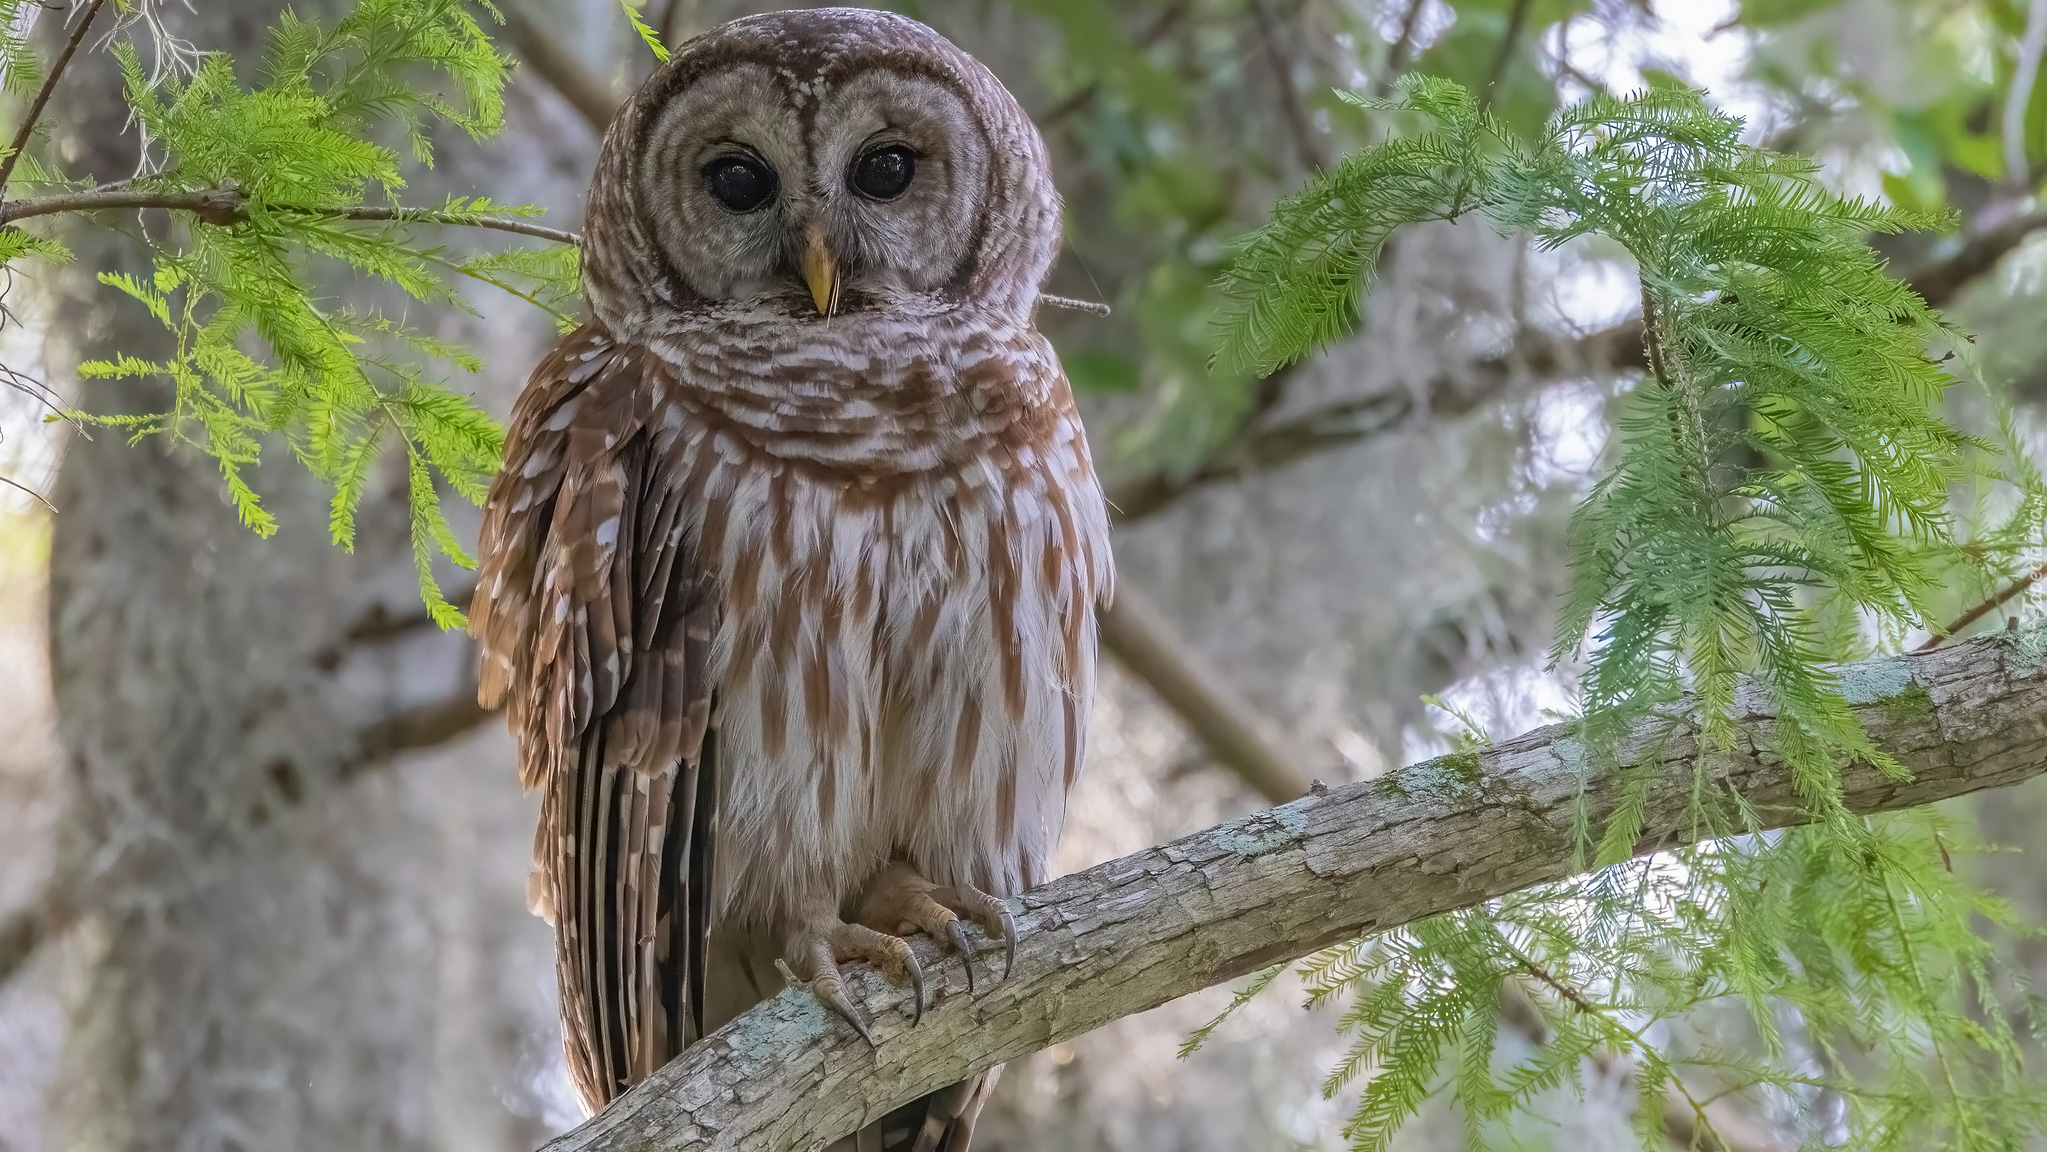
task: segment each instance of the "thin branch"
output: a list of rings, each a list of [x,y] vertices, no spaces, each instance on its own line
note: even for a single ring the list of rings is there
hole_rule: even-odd
[[[873,1020],[874,1048],[825,1012],[805,989],[786,989],[676,1058],[583,1126],[547,1145],[544,1152],[693,1152],[700,1149],[815,1149],[917,1096],[1129,1015],[1328,946],[1574,874],[1581,811],[1598,823],[1647,780],[1642,854],[1686,844],[1699,828],[1691,817],[1700,743],[1696,731],[1659,718],[1622,743],[1630,769],[1586,775],[1582,747],[1559,725],[1477,750],[1478,767],[1435,760],[1380,780],[1331,790],[1061,879],[1010,901],[1021,933],[1014,969],[1002,982],[967,995],[963,967],[923,938],[915,941],[934,1002],[914,1029],[904,1006],[909,994],[864,967],[849,971],[848,989]],[[1848,667],[1860,721],[1878,745],[1896,753],[1914,775],[1899,781],[1864,763],[1843,769],[1842,801],[1859,813],[1908,808],[2047,773],[2047,673],[2002,633],[1934,652]],[[1796,826],[1810,811],[1774,753],[1774,710],[1763,692],[1745,687],[1734,711],[1751,719],[1733,752],[1705,761],[1717,784],[1743,795],[1764,827]]]
[[[505,38],[523,62],[578,112],[598,135],[602,136],[625,99],[614,86],[593,72],[571,53],[560,36],[548,30],[516,0],[501,5]]]
[[[2033,235],[2047,228],[2047,210],[2016,215],[1994,227],[1969,236],[1953,255],[1925,266],[1907,277],[1908,283],[1929,303],[1939,307],[1951,302],[1969,283],[1995,267],[1999,262]]]
[[[1100,617],[1102,646],[1157,693],[1170,710],[1180,718],[1219,764],[1231,770],[1267,799],[1279,804],[1307,794],[1311,783],[1263,732],[1261,722],[1207,660],[1180,640],[1169,623],[1136,588],[1126,585],[1118,588],[1113,606]]]
[[[57,507],[41,493],[28,486],[3,475],[0,475],[0,483],[24,493],[42,505],[53,515],[58,513]]]
[[[33,132],[50,99],[55,88],[84,39],[104,0],[90,0],[86,10],[78,19],[70,35],[29,106],[4,159],[0,161],[0,193],[4,190],[20,159],[33,138]]]
[[[1725,1093],[1699,1101],[1674,1084],[1665,1089],[1662,1105],[1664,1128],[1668,1145],[1686,1152],[1785,1152],[1781,1142],[1771,1135],[1734,1130],[1724,1117],[1702,1129],[1698,1113],[1716,1103]],[[1507,983],[1502,985],[1501,1016],[1508,1026],[1520,1033],[1532,1045],[1541,1045],[1547,1038],[1547,1025],[1528,991],[1519,983]],[[1603,1072],[1609,1068],[1605,1059],[1594,1057]],[[1753,1124],[1743,1121],[1742,1128],[1754,1128]]]
[[[1272,18],[1263,0],[1250,0],[1249,6],[1257,31],[1258,40],[1277,89],[1281,114],[1292,138],[1302,167],[1311,173],[1327,168],[1327,160],[1301,105],[1294,84],[1290,58],[1280,51]]]
[[[1058,123],[1086,109],[1100,95],[1101,87],[1099,81],[1090,81],[1035,118],[1041,131],[1049,130]],[[1166,8],[1135,40],[1135,46],[1141,50],[1149,49],[1164,39],[1190,10],[1189,0],[1179,0]]]
[[[114,210],[160,209],[190,212],[204,223],[225,226],[246,221],[251,198],[237,188],[219,188],[184,192],[162,192],[133,190],[91,191],[0,202],[0,225],[52,214]],[[324,206],[266,205],[270,210],[351,221],[382,221],[475,227],[537,238],[570,245],[580,245],[581,237],[575,232],[547,227],[516,217],[482,216],[427,209],[349,205]]]
[[[1409,6],[1404,14],[1398,37],[1389,51],[1385,74],[1381,76],[1375,85],[1375,94],[1382,98],[1390,94],[1394,83],[1406,69],[1412,50],[1419,17],[1428,0],[1410,0]]]
[[[651,23],[662,43],[672,49],[677,46],[677,26],[684,7],[684,0],[666,0],[658,17]]]
[[[1084,312],[1105,317],[1111,314],[1111,307],[1106,303],[1042,293],[1037,299],[1044,305],[1056,308]]]
[[[1480,95],[1480,107],[1489,106],[1492,102],[1498,85],[1503,79],[1510,64],[1529,11],[1531,0],[1515,0],[1497,50],[1488,72],[1488,77]]]
[[[60,872],[29,905],[0,920],[0,988],[4,986],[23,970],[42,948],[63,935],[76,922],[77,912],[73,886]]]
[[[385,761],[401,753],[434,747],[467,734],[488,721],[495,713],[485,710],[477,701],[475,684],[466,679],[444,699],[396,712],[360,730],[356,736],[354,754],[343,767],[342,775],[346,777],[361,768]]]
[[[1517,381],[1551,379],[1570,374],[1646,370],[1650,365],[1642,321],[1637,317],[1575,339],[1562,339],[1535,329],[1524,332],[1506,352],[1471,363],[1461,371],[1442,373],[1418,388],[1394,390],[1336,403],[1278,424],[1261,424],[1256,415],[1276,405],[1277,395],[1262,396],[1251,415],[1191,473],[1155,471],[1125,478],[1110,488],[1111,504],[1121,524],[1159,513],[1184,496],[1213,485],[1270,472],[1320,453],[1351,446],[1429,416],[1459,416],[1503,397]],[[2047,229],[2047,211],[2024,214],[1972,236],[1953,254],[1909,272],[1905,282],[1932,306],[1941,307],[2035,234]]]
[[[2031,0],[2017,54],[2014,73],[2007,95],[2002,124],[2003,147],[2006,166],[2005,183],[2014,191],[2023,191],[2029,182],[2032,168],[2028,162],[2025,128],[2032,95],[2047,46],[2047,0]]]
[[[1420,387],[1391,389],[1328,405],[1270,424],[1251,423],[1213,452],[1194,471],[1183,474],[1154,471],[1123,479],[1110,486],[1109,499],[1118,524],[1132,523],[1158,513],[1195,491],[1268,473],[1328,451],[1352,446],[1427,419],[1461,416],[1498,400],[1519,380],[1556,378],[1576,373],[1597,373],[1637,366],[1642,358],[1641,327],[1632,320],[1575,340],[1565,340],[1531,329],[1505,353],[1433,377]]]
[[[2047,562],[2042,562],[2029,572],[2019,577],[1991,597],[1975,605],[1950,622],[1918,647],[1915,652],[1926,652],[1934,650],[1986,615],[2027,590],[2042,579],[2047,579]]]

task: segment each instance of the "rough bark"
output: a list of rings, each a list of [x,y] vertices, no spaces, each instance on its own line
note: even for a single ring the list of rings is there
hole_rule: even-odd
[[[709,1038],[544,1152],[815,1148],[920,1093],[1186,994],[1338,942],[1568,876],[1581,797],[1596,821],[1612,808],[1621,774],[1589,771],[1585,746],[1562,726],[1553,726],[1468,754],[1418,764],[1376,781],[1333,789],[1069,876],[1026,894],[1016,904],[1023,941],[1009,979],[969,999],[960,965],[927,948],[923,955],[936,1003],[913,1030],[904,1009],[905,993],[866,972],[858,982],[880,1043],[872,1050],[799,988],[786,991]],[[2027,631],[1845,668],[1843,684],[1872,737],[1913,771],[1911,780],[1892,779],[1863,764],[1844,771],[1845,801],[1858,813],[1906,808],[2023,780],[2047,770],[2047,681],[2040,664],[2047,635]],[[1620,746],[1618,761],[1652,774],[1642,853],[1685,842],[1699,746],[1689,721],[1676,719],[1645,725]],[[1797,824],[1806,810],[1771,752],[1775,717],[1760,692],[1742,696],[1743,734],[1729,754],[1706,757],[1709,772],[1746,797],[1771,827]]]

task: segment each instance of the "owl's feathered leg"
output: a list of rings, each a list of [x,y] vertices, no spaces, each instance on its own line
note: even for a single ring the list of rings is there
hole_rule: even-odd
[[[872,1047],[875,1043],[870,1031],[846,993],[839,963],[863,959],[899,983],[906,979],[913,988],[913,1026],[920,1022],[926,999],[925,977],[919,962],[905,940],[856,923],[846,923],[834,915],[816,916],[792,937],[787,952],[796,965],[798,981],[805,980],[820,1002],[847,1021]]]
[[[888,864],[869,881],[860,900],[858,921],[878,930],[905,933],[919,930],[937,940],[949,940],[965,965],[970,996],[975,990],[973,951],[965,932],[962,915],[981,926],[990,937],[1001,939],[1005,947],[1005,980],[1014,962],[1016,934],[1014,919],[1003,901],[968,885],[940,886],[922,877],[909,865],[899,861]]]

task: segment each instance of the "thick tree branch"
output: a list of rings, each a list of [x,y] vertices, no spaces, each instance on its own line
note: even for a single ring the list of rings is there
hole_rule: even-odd
[[[1622,781],[1607,773],[1588,778],[1585,747],[1561,727],[1548,727],[1468,756],[1425,762],[1374,782],[1331,790],[1055,881],[1014,901],[1023,940],[1010,978],[968,999],[960,965],[919,941],[936,1004],[914,1030],[904,1009],[905,993],[863,969],[849,982],[873,1015],[879,1047],[871,1050],[801,989],[787,990],[693,1048],[545,1152],[813,1149],[921,1093],[1164,1002],[1365,933],[1376,932],[1572,874],[1579,798],[1601,820],[1618,799]],[[1873,738],[1916,773],[1905,782],[1857,764],[1844,772],[1844,801],[1858,813],[1902,809],[2021,781],[2047,771],[2047,680],[2035,651],[2047,638],[2032,632],[1976,639],[1924,654],[1888,658],[1843,669],[1843,686]],[[1641,853],[1681,845],[1690,834],[1696,740],[1688,724],[1671,730],[1644,728],[1621,748],[1621,760],[1651,774]],[[1743,794],[1770,827],[1799,824],[1807,810],[1772,754],[1774,717],[1763,693],[1747,690],[1737,703],[1745,722],[1739,745],[1710,768],[1719,781]]]
[[[246,221],[250,197],[237,188],[222,188],[182,192],[162,192],[122,189],[79,192],[0,202],[0,226],[35,217],[70,212],[116,210],[163,209],[189,212],[205,223],[224,226]],[[354,221],[419,223],[474,227],[511,233],[572,245],[580,244],[580,235],[513,217],[486,216],[422,209],[352,205],[328,206],[299,206],[271,205],[272,210]]]

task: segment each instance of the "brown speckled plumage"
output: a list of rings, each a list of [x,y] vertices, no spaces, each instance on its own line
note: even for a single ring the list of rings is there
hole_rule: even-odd
[[[598,1107],[704,1032],[780,986],[772,965],[806,929],[850,915],[890,861],[933,883],[1010,895],[1042,880],[1081,758],[1095,670],[1095,610],[1112,585],[1105,510],[1074,403],[1051,347],[1032,324],[1038,289],[1059,243],[1059,209],[1037,133],[987,70],[921,25],[885,13],[835,9],[743,19],[691,42],[646,83],[609,132],[589,202],[585,274],[593,318],[541,363],[516,408],[482,530],[483,568],[471,621],[483,644],[482,701],[508,707],[526,784],[543,792],[532,903],[555,924],[569,1066],[586,1100]],[[890,1146],[961,1148],[993,1078],[936,1094],[868,1134]],[[736,215],[710,202],[698,175],[707,157],[737,146],[773,165],[781,183],[767,208]],[[850,158],[882,138],[916,149],[918,184],[888,203],[862,201],[837,183]],[[821,315],[800,275],[804,235],[824,236],[842,274],[837,306]]]

